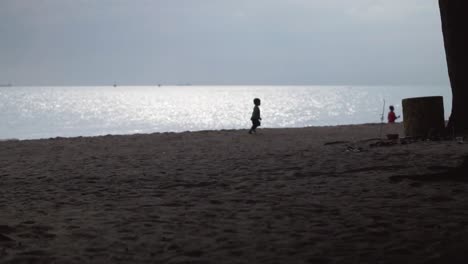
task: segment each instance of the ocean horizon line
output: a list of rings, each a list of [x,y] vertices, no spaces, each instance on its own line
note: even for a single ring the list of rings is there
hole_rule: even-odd
[[[243,87],[247,86],[256,87],[307,87],[309,86],[314,87],[318,86],[333,87],[396,87],[422,87],[426,86],[430,87],[447,86],[450,88],[450,83],[432,84],[157,84],[120,84],[98,84],[94,85],[90,84],[82,85],[77,84],[67,85],[60,85],[56,84],[46,85],[42,84],[38,85],[30,85],[32,84],[21,85],[14,84],[8,85],[0,85],[1,88],[28,87],[159,87],[179,87],[183,86],[204,87]]]

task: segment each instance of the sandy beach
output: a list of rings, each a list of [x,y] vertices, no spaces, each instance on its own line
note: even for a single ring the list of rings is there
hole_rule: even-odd
[[[454,141],[421,141],[383,145],[376,144],[380,125],[369,125],[283,129],[260,129],[257,135],[249,135],[246,130],[235,130],[69,138],[0,142],[0,263],[401,263],[468,263],[468,179],[453,174],[468,154],[468,144]],[[401,124],[385,125],[382,134],[395,133],[403,134]]]

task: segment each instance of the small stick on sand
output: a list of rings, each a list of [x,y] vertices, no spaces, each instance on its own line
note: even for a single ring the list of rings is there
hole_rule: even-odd
[[[382,141],[382,133],[384,118],[384,117],[386,102],[384,98],[383,108],[381,116],[381,124],[379,133],[379,137]]]

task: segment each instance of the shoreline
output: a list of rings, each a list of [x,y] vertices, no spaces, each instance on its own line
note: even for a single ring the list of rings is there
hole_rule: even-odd
[[[247,126],[244,128],[223,129],[213,130],[209,129],[205,130],[196,130],[192,131],[188,130],[184,131],[176,131],[154,132],[140,133],[118,134],[106,134],[94,135],[64,136],[47,137],[39,138],[27,138],[23,139],[17,138],[0,138],[0,142],[17,141],[24,141],[47,140],[66,139],[89,138],[103,137],[122,136],[154,135],[165,134],[182,134],[186,133],[221,132],[239,132],[244,130],[248,131],[250,127]],[[259,130],[266,130],[264,131],[273,130],[303,129],[326,128],[342,127],[365,126],[392,126],[392,124],[384,123],[359,123],[357,124],[348,124],[332,125],[316,126],[294,127],[259,127]],[[404,124],[401,122],[397,122],[393,125],[400,127]],[[401,130],[399,127],[395,130]]]
[[[99,263],[113,262],[130,263],[306,263],[462,263],[468,257],[463,249],[468,242],[468,179],[445,177],[465,161],[468,154],[468,144],[451,141],[419,141],[403,145],[371,146],[379,131],[380,124],[276,129],[259,129],[258,135],[249,135],[246,130],[233,130],[84,137],[0,142],[0,249],[0,263],[37,262],[76,263],[90,262]],[[383,135],[388,131],[401,133],[402,124],[385,125]]]

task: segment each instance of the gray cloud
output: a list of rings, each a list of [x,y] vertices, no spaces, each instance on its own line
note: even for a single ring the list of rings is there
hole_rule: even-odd
[[[114,81],[124,84],[186,83],[201,84],[436,84],[447,83],[445,64],[437,1],[417,0],[329,0],[325,1],[305,0],[239,0],[235,1],[205,0],[35,0],[1,0],[0,5],[0,58],[0,83],[10,81],[20,84],[56,84],[79,85],[108,84]]]

